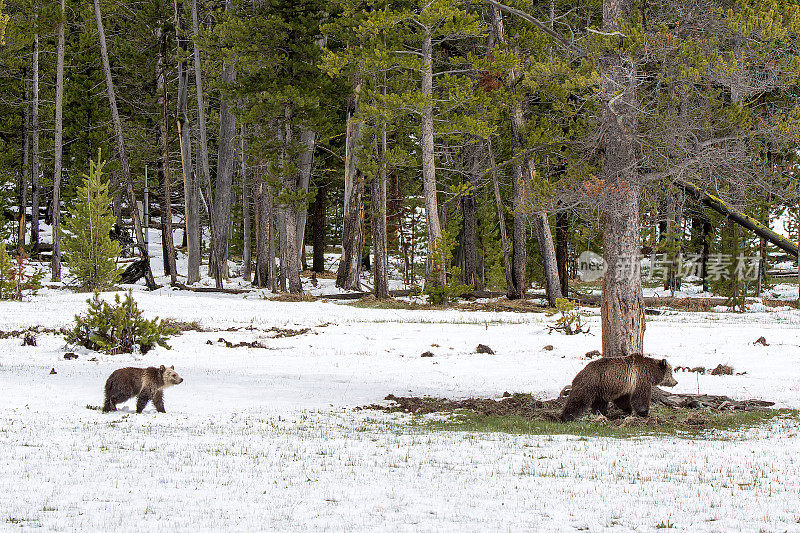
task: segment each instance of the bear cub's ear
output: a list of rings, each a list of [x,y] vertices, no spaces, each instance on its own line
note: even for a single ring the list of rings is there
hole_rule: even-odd
[[[173,370],[174,370],[174,366],[173,364],[170,368]]]
[[[165,370],[166,369],[164,365],[161,365],[160,367],[160,371],[163,373]]]
[[[662,369],[666,369],[668,364],[666,359],[662,359],[659,364]]]

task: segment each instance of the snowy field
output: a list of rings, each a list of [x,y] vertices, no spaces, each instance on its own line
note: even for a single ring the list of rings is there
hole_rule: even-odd
[[[588,530],[800,531],[800,422],[788,418],[741,432],[710,435],[704,439],[654,438],[621,439],[425,431],[405,416],[352,410],[354,406],[380,402],[387,394],[500,397],[503,392],[529,392],[541,398],[554,397],[586,362],[584,353],[600,347],[598,316],[586,318],[597,336],[546,334],[553,319],[537,314],[380,310],[320,302],[283,303],[264,300],[260,292],[241,296],[179,292],[164,288],[150,294],[138,286],[133,294],[148,316],[200,322],[205,329],[248,328],[237,331],[188,332],[172,339],[172,351],[159,348],[145,355],[104,355],[66,346],[61,336],[39,334],[37,347],[22,347],[19,337],[0,340],[0,450],[0,530],[27,529],[82,531],[336,530],[357,531],[565,531]],[[779,406],[800,408],[800,311],[764,311],[745,314],[672,312],[648,318],[646,344],[651,355],[668,357],[673,365],[713,367],[725,362],[744,375],[717,376],[677,373],[677,392],[697,392],[776,400]],[[165,393],[166,414],[156,414],[151,405],[139,416],[132,401],[110,415],[86,407],[101,405],[104,379],[115,367],[172,364],[186,381]],[[84,312],[87,295],[47,288],[27,301],[0,303],[0,330],[67,326],[76,312]],[[267,349],[226,348],[218,338],[233,342],[260,340]],[[310,330],[294,337],[274,338],[273,327]],[[497,355],[474,354],[478,342],[492,346]],[[78,360],[64,361],[67,348],[79,354]],[[770,346],[751,344],[762,335]],[[434,358],[419,357],[429,349]]]

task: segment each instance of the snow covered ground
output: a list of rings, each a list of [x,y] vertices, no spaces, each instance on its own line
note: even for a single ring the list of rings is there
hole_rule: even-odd
[[[79,359],[65,362],[63,338],[40,333],[37,347],[22,347],[19,338],[0,339],[0,531],[12,528],[77,531],[206,530],[490,531],[654,530],[662,526],[687,531],[800,531],[800,421],[781,419],[767,426],[701,440],[666,438],[614,439],[425,431],[408,423],[409,417],[351,410],[355,406],[382,401],[387,394],[500,397],[505,390],[552,398],[586,362],[585,352],[601,347],[597,314],[586,317],[595,335],[546,334],[552,319],[540,314],[365,309],[325,302],[285,303],[264,300],[261,293],[230,295],[179,292],[166,288],[150,293],[137,286],[134,296],[148,315],[200,322],[205,329],[252,328],[235,331],[189,332],[172,339],[172,351],[159,348],[145,355],[101,355],[77,348]],[[746,314],[673,312],[648,318],[646,342],[650,354],[666,357],[676,366],[731,365],[744,375],[718,376],[677,373],[677,390],[776,400],[780,406],[800,408],[800,311],[765,310]],[[111,415],[85,408],[101,405],[104,380],[115,367],[172,364],[186,381],[165,393],[166,414],[156,414],[151,406],[138,416],[132,401]],[[67,326],[75,313],[84,311],[86,295],[53,287],[26,301],[0,303],[0,330],[7,331],[38,325],[53,328]],[[234,342],[259,340],[267,349],[226,348],[219,338]],[[275,338],[272,327],[310,330],[294,337]],[[492,346],[497,355],[475,354],[478,342]],[[762,335],[770,346],[751,344]],[[429,349],[434,358],[419,357]]]

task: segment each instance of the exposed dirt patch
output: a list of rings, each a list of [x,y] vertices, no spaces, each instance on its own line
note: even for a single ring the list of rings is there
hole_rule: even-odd
[[[651,404],[651,415],[647,418],[628,416],[611,406],[608,416],[585,414],[584,421],[623,427],[668,427],[686,430],[717,426],[745,411],[770,411],[771,402],[756,400],[737,401],[725,396],[671,394],[655,388]],[[357,409],[372,409],[391,413],[398,412],[418,414],[467,412],[476,415],[491,417],[520,417],[529,421],[558,422],[568,392],[566,388],[560,397],[548,400],[537,399],[528,394],[506,394],[500,399],[471,398],[459,400],[429,397],[399,397],[389,394],[385,399],[391,403],[387,405],[374,404]]]

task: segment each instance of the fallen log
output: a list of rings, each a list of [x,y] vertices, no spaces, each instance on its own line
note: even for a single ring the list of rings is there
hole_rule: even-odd
[[[221,288],[209,287],[191,287],[181,283],[177,282],[171,284],[172,287],[181,290],[202,293],[212,293],[235,294],[244,294],[256,291],[249,289]]]

